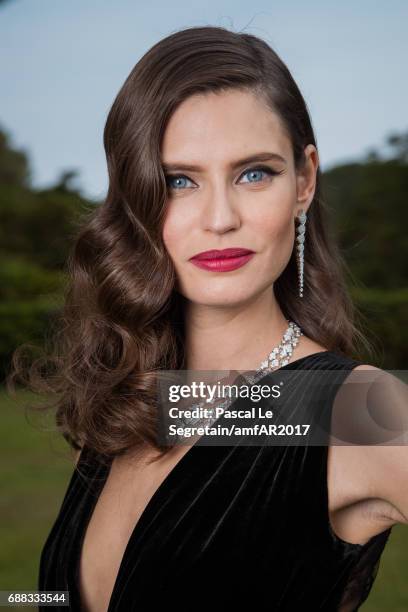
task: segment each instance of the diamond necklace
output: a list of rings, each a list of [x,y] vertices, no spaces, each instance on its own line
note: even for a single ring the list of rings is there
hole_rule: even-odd
[[[280,344],[271,351],[268,356],[255,371],[254,375],[246,375],[245,377],[248,382],[252,384],[261,378],[267,373],[288,364],[294,349],[303,333],[298,325],[291,321],[287,320],[288,326],[284,333]],[[215,397],[212,400],[199,402],[192,405],[188,410],[199,410],[205,408],[210,417],[204,419],[200,417],[187,417],[185,416],[179,417],[178,421],[181,426],[202,426],[209,425],[219,418],[215,416],[215,407],[207,406],[215,403]],[[232,402],[236,398],[230,397],[216,407],[225,410]]]

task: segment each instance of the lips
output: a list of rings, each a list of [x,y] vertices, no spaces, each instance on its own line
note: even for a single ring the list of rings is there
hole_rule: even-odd
[[[209,260],[230,258],[239,257],[253,253],[253,251],[248,249],[242,248],[229,248],[221,250],[211,250],[199,253],[191,258],[195,260]]]
[[[228,272],[239,268],[247,263],[255,253],[251,250],[242,248],[228,248],[230,249],[218,250],[212,250],[199,253],[190,259],[193,264],[198,267],[208,271],[219,272]]]

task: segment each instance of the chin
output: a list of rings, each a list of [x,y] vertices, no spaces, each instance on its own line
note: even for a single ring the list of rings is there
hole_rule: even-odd
[[[209,290],[205,292],[193,292],[183,293],[184,297],[193,303],[204,306],[223,307],[234,307],[249,301],[257,295],[258,291],[251,292],[247,291],[243,292],[239,290],[235,292],[230,289],[217,291],[215,287],[209,287]]]

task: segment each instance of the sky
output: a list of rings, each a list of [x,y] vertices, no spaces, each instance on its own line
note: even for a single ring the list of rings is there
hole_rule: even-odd
[[[385,141],[389,134],[407,130],[408,81],[406,77],[408,4],[405,0],[374,1],[370,0],[324,0],[254,0],[247,2],[240,0],[152,0],[147,3],[136,0],[40,0],[9,0],[0,4],[0,127],[9,134],[12,146],[26,151],[29,156],[34,187],[46,187],[54,183],[62,172],[73,169],[79,171],[78,188],[90,199],[101,200],[107,192],[107,173],[103,142],[103,129],[111,104],[131,69],[153,44],[173,32],[191,26],[215,25],[256,35],[270,44],[289,68],[307,103],[316,135],[321,167],[325,170],[332,166],[361,158],[372,148],[386,151]]]

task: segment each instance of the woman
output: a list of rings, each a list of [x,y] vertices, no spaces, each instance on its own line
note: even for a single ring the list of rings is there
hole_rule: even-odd
[[[406,520],[408,499],[401,494],[405,454],[385,455],[368,446],[251,446],[159,445],[157,439],[156,373],[163,369],[250,371],[331,370],[338,374],[336,390],[354,370],[378,370],[349,357],[365,339],[353,321],[354,311],[343,278],[343,263],[333,239],[329,239],[320,186],[321,180],[317,147],[306,105],[289,71],[273,50],[257,37],[217,27],[197,27],[175,32],[155,45],[138,62],[123,85],[109,113],[104,134],[110,185],[105,202],[91,215],[79,233],[69,264],[71,282],[65,303],[62,352],[50,385],[62,392],[57,409],[57,425],[74,448],[81,451],[59,514],[41,554],[39,590],[70,590],[71,608],[90,611],[145,610],[172,603],[180,609],[211,606],[229,611],[243,604],[254,610],[355,610],[367,596],[392,525]],[[324,405],[329,416],[336,396],[329,389]],[[392,468],[398,485],[385,476]],[[271,351],[284,343],[289,352]]]

